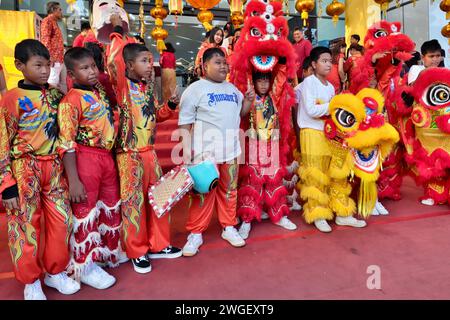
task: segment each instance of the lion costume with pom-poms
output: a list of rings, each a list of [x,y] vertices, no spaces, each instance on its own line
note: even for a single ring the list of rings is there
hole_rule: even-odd
[[[398,22],[393,22],[381,21],[374,24],[368,31],[364,41],[364,47],[365,49],[363,61],[357,68],[356,76],[351,80],[349,90],[354,94],[363,88],[369,87],[372,81],[376,81],[376,88],[384,95],[387,120],[395,127],[399,130],[399,122],[402,116],[402,101],[400,94],[406,85],[400,75],[403,62],[412,58],[411,52],[415,49],[415,43],[406,35],[400,32],[402,25]],[[404,148],[401,143],[395,146],[390,154],[386,157],[378,183],[378,195],[380,199],[387,198],[398,200],[401,198],[400,189],[402,182],[402,178],[405,173]],[[373,63],[372,58],[377,55],[384,55],[377,59]]]
[[[404,117],[401,123],[401,135],[406,148],[406,159],[415,177],[416,182],[424,187],[424,199],[432,199],[435,204],[450,204],[450,70],[443,68],[432,68],[422,71],[412,87],[408,87],[402,92],[404,97],[411,97],[412,99],[403,99],[408,102],[409,115]]]
[[[257,111],[258,97],[250,111],[249,116],[242,120],[242,128],[250,133],[248,142],[245,149],[245,164],[240,167],[240,186],[238,190],[238,214],[245,221],[249,221],[256,217],[259,221],[264,202],[268,209],[269,216],[273,222],[277,222],[285,215],[289,213],[289,209],[286,203],[287,190],[283,185],[283,179],[286,175],[287,154],[290,150],[289,139],[292,128],[291,121],[291,111],[296,102],[294,91],[288,80],[295,78],[296,72],[295,53],[291,44],[287,38],[289,31],[286,21],[283,16],[281,3],[276,1],[260,0],[252,0],[247,4],[245,14],[245,22],[231,62],[231,75],[230,80],[243,94],[253,83],[253,72],[270,73],[271,87],[267,102],[272,105],[270,115]],[[266,123],[271,123],[271,129],[265,129],[259,126],[259,119],[267,119]],[[263,164],[259,156],[263,153],[269,163]]]
[[[320,197],[329,199],[328,207],[339,216],[348,216],[356,213],[356,204],[350,197],[352,187],[348,178],[355,175],[361,180],[358,199],[358,213],[366,219],[373,210],[377,197],[377,189],[376,182],[379,176],[383,159],[391,152],[392,148],[399,140],[399,134],[393,126],[386,122],[383,114],[384,98],[378,90],[366,88],[360,91],[355,95],[348,93],[337,95],[330,101],[329,108],[330,119],[326,120],[324,127],[325,134],[329,141],[331,152],[331,159],[329,169],[325,174],[328,182],[328,194]]]

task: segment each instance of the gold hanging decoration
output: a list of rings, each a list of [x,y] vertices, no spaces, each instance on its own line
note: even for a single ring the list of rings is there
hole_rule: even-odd
[[[321,17],[323,13],[323,0],[318,0],[318,17]]]
[[[151,9],[150,14],[155,20],[155,26],[151,33],[152,38],[156,40],[157,49],[161,54],[163,50],[166,50],[166,47],[164,41],[167,38],[168,34],[167,30],[163,29],[163,20],[168,16],[168,12],[163,6],[163,0],[155,0],[155,7]]]
[[[401,0],[396,0],[396,6],[398,9],[401,5]]]
[[[210,9],[217,5],[220,1],[221,0],[186,0],[191,6],[199,10],[200,11],[197,16],[198,19],[202,24],[207,31],[209,31],[214,27],[211,23],[214,17],[213,13],[208,9]]]
[[[381,9],[381,10],[384,14],[385,16],[389,7],[389,3],[393,1],[391,0],[374,0],[376,3],[380,5]]]
[[[345,10],[345,5],[337,0],[333,0],[326,8],[326,11],[327,15],[331,16],[334,25],[335,27],[339,19],[339,15],[341,15]]]
[[[446,13],[446,19],[449,20],[450,18],[450,0],[442,0],[440,4],[440,9]]]
[[[450,46],[450,21],[447,25],[442,28],[441,33],[444,37],[448,38],[448,42]]]
[[[144,38],[146,29],[145,31],[144,16],[144,9],[143,0],[140,0],[139,14],[140,28],[140,35],[143,39]]]
[[[238,0],[228,0],[229,5],[231,14],[230,19],[232,23],[235,28],[238,28],[244,23],[243,8],[246,1]]]
[[[176,15],[175,16],[175,29],[177,29],[178,25],[178,15],[182,15],[183,13],[183,4],[182,0],[169,0],[169,2],[168,6],[170,14]]]
[[[297,0],[295,4],[295,7],[297,11],[301,14],[301,18],[303,21],[303,26],[305,26],[307,25],[306,21],[307,21],[309,16],[309,12],[310,12],[314,9],[315,5],[315,4],[314,0]]]

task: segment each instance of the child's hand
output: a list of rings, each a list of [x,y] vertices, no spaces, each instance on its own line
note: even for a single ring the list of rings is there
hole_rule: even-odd
[[[87,199],[87,195],[84,186],[80,180],[77,181],[69,183],[69,193],[70,201],[74,203],[77,203],[86,202]]]
[[[250,102],[253,102],[255,99],[256,94],[255,93],[253,86],[250,85],[252,84],[248,84],[248,87],[246,92],[244,96],[244,100],[246,100]]]
[[[16,210],[20,210],[19,202],[19,198],[17,197],[9,199],[2,199],[3,206],[7,209],[11,210],[16,209]]]

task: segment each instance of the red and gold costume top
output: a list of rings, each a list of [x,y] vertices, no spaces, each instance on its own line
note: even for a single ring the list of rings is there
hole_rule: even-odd
[[[157,121],[163,121],[171,117],[173,113],[170,109],[167,104],[159,106],[153,94],[153,83],[147,83],[143,81],[128,78],[126,75],[126,67],[122,56],[123,48],[126,44],[135,42],[134,40],[123,36],[120,32],[115,32],[110,35],[111,40],[111,44],[108,50],[108,67],[115,90],[118,103],[120,116],[117,140],[117,146],[118,152],[140,151],[153,146],[155,138],[155,129]]]
[[[59,137],[60,141],[58,151],[62,156],[66,151],[76,149],[78,144],[86,146],[109,150],[113,148],[115,140],[114,118],[113,111],[107,98],[104,90],[99,83],[96,87],[83,86],[75,84],[74,86],[61,101],[58,112],[58,122],[60,129]]]
[[[0,102],[0,192],[16,183],[12,173],[10,164],[12,160],[21,158],[25,156],[39,156],[56,155],[58,133],[57,115],[58,107],[63,95],[58,89],[51,89],[47,86],[37,86],[25,84],[23,80],[18,82],[18,87],[8,91],[4,97]]]

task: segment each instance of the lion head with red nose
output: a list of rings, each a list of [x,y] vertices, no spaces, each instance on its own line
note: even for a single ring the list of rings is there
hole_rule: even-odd
[[[364,65],[360,66],[361,71],[358,77],[352,80],[350,91],[355,93],[364,88],[369,86],[369,80],[374,73],[378,81],[389,71],[389,77],[393,78],[399,76],[402,68],[402,63],[412,58],[411,52],[415,50],[415,43],[406,35],[400,32],[401,28],[400,22],[389,22],[383,20],[372,25],[367,32],[364,42]],[[372,63],[372,57],[376,54],[381,54],[386,53],[384,57],[377,60],[374,66]],[[393,67],[396,69],[391,73]]]
[[[262,0],[252,0],[247,4],[245,12],[245,23],[239,40],[236,45],[232,60],[231,81],[244,93],[247,89],[248,81],[251,81],[253,71],[268,72],[272,72],[279,62],[280,57],[286,60],[287,78],[293,78],[296,72],[295,55],[292,45],[287,38],[289,31],[287,23],[283,15],[281,3],[276,1]]]

